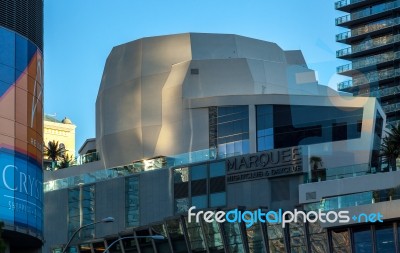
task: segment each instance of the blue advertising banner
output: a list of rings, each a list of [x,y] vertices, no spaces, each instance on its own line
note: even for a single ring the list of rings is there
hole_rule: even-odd
[[[29,229],[37,233],[42,234],[43,218],[43,184],[42,186],[43,178],[42,171],[35,161],[28,158],[28,156],[1,147],[0,152],[0,173],[1,178],[0,183],[0,220],[3,220],[7,225],[17,226]]]

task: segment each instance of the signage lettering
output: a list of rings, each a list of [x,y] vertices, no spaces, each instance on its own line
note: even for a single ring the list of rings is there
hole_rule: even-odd
[[[302,173],[303,169],[302,164],[301,150],[300,147],[290,147],[292,148],[287,148],[265,151],[253,154],[246,155],[229,158],[226,161],[227,183],[233,183],[245,181],[280,176]]]

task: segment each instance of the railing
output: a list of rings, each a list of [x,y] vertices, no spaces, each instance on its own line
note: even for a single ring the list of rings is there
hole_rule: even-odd
[[[304,206],[304,210],[309,211],[315,211],[319,209],[323,211],[337,210],[338,209],[365,205],[396,200],[400,199],[400,187],[386,189],[351,194],[324,198],[320,200],[322,201],[306,204]]]
[[[348,5],[353,4],[360,2],[367,1],[365,0],[343,0],[335,2],[335,8],[337,9]]]
[[[387,70],[376,71],[368,73],[357,78],[353,78],[353,80],[349,80],[342,82],[338,84],[338,90],[342,90],[350,87],[354,87],[362,85],[380,81],[390,78],[392,78],[400,76],[400,69],[385,69]]]
[[[400,41],[400,36],[399,34],[397,35],[389,35],[372,39],[370,39],[361,43],[357,45],[339,50],[336,52],[336,56],[339,57],[348,55],[367,50],[376,48],[390,44],[395,43]]]
[[[340,179],[352,177],[354,177],[366,175],[376,171],[371,171],[369,164],[364,163],[366,164],[360,164],[348,166],[338,167],[334,168],[324,169],[323,173],[314,174],[317,175],[324,175],[320,177],[314,177],[307,174],[304,179],[304,183],[309,183],[321,181]],[[312,171],[311,169],[311,174],[313,174]]]
[[[382,110],[383,109],[385,113],[389,113],[393,112],[398,111],[400,110],[400,103],[396,103],[394,104],[386,105],[382,106]]]
[[[378,5],[373,7],[377,7],[375,8],[369,8],[369,7],[359,11],[340,17],[336,18],[335,22],[337,26],[346,22],[352,21],[366,17],[381,13],[390,10],[397,8],[399,5],[397,1],[393,1],[395,2],[390,2],[382,4],[380,4],[381,8],[378,8]]]
[[[362,92],[357,95],[361,96],[368,96],[380,98],[393,95],[400,94],[400,86],[396,86],[394,87],[390,87],[388,88],[371,91]]]
[[[57,190],[76,186],[80,184],[86,184],[118,177],[122,177],[148,171],[162,169],[166,169],[171,167],[193,163],[210,160],[214,160],[239,155],[243,153],[222,154],[218,154],[216,147],[211,149],[207,149],[198,151],[190,152],[173,156],[163,157],[163,156],[135,162],[122,166],[100,170],[93,172],[70,177],[44,182],[44,192]]]
[[[94,152],[90,153],[78,156],[75,161],[74,165],[80,165],[96,161],[100,160],[100,157],[98,152]]]
[[[349,64],[344,65],[337,67],[337,73],[342,73],[348,71],[376,65],[381,63],[395,60],[400,59],[400,52],[387,52],[389,53],[385,53],[377,55],[370,56],[356,60]]]
[[[395,18],[393,19],[389,19],[383,20],[378,23],[367,25],[354,29],[350,31],[344,32],[336,35],[336,41],[339,41],[353,37],[369,33],[375,31],[390,27],[396,26],[396,25],[400,24],[400,18]]]

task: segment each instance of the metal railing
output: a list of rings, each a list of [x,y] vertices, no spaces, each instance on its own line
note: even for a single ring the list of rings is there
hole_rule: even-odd
[[[341,33],[336,35],[336,41],[339,41],[353,37],[365,34],[383,29],[390,27],[392,27],[400,24],[400,18],[396,18],[392,19],[389,19],[383,20],[378,23],[367,25]]]
[[[86,184],[118,177],[122,177],[148,171],[162,169],[166,169],[171,167],[183,165],[210,160],[215,160],[243,154],[244,153],[240,153],[218,154],[216,147],[208,149],[185,153],[166,157],[163,156],[135,162],[125,165],[96,171],[75,176],[44,182],[44,192],[52,191],[76,186],[80,184]]]
[[[361,92],[357,95],[362,96],[368,96],[380,98],[393,95],[400,94],[400,86],[394,86],[396,87],[391,87],[377,90],[371,91],[367,91]]]
[[[397,35],[388,35],[372,39],[367,40],[357,45],[356,45],[336,51],[336,56],[339,57],[348,55],[367,50],[376,48],[394,43],[399,42],[400,40],[400,36],[399,34]]]
[[[98,152],[94,152],[90,153],[78,156],[75,161],[74,164],[75,165],[80,165],[100,160],[100,157]]]
[[[337,67],[337,73],[341,73],[352,70],[360,69],[366,67],[373,66],[378,64],[395,60],[400,59],[400,52],[386,52],[388,53],[384,53],[377,55],[370,56],[356,60],[349,64],[347,64]]]
[[[400,110],[400,103],[394,103],[396,104],[384,105],[382,106],[382,110],[383,109],[385,113],[389,113],[393,112],[398,111]]]
[[[335,2],[335,8],[337,9],[348,5],[357,3],[367,1],[365,0],[343,0]]]
[[[349,166],[345,166],[325,169],[324,173],[319,173],[323,177],[314,178],[311,174],[311,176],[307,174],[304,179],[304,183],[311,183],[320,181],[324,181],[331,180],[347,178],[361,176],[369,174],[373,172],[375,172],[373,168],[372,171],[369,165],[370,164],[365,163],[363,164],[358,164]]]
[[[400,75],[400,69],[385,69],[387,70],[375,71],[371,72],[364,75],[361,75],[361,77],[355,78],[352,79],[354,80],[349,80],[341,82],[338,85],[338,90],[342,90],[350,87],[354,87],[371,83],[380,81],[391,78],[399,77]]]
[[[359,19],[377,14],[391,10],[392,10],[399,7],[399,5],[398,1],[393,1],[395,2],[390,2],[383,4],[381,4],[383,8],[378,8],[374,9],[369,7],[359,11],[340,17],[336,18],[335,22],[337,26],[338,25],[351,21],[353,21]]]

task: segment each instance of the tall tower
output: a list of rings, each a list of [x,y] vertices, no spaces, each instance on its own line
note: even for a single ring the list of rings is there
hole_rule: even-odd
[[[373,96],[378,98],[387,116],[387,124],[396,124],[400,122],[400,88],[399,84],[400,78],[400,0],[343,0],[335,2],[335,8],[340,11],[346,12],[348,14],[336,18],[336,25],[349,30],[336,35],[336,41],[350,46],[336,52],[337,58],[343,59],[351,61],[351,63],[337,67],[337,73],[352,78],[338,84],[338,90],[352,93],[356,96]]]
[[[37,252],[43,241],[42,235],[43,225],[43,189],[42,185],[43,179],[42,170],[43,94],[43,0],[0,0],[0,177],[0,221],[5,222],[3,237],[7,244],[7,252]]]

